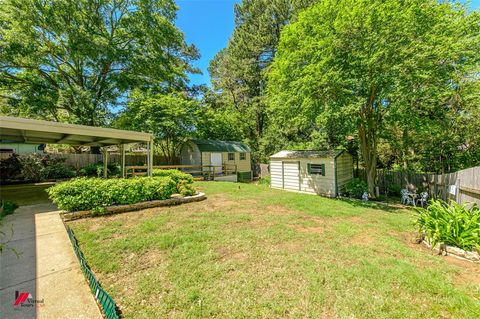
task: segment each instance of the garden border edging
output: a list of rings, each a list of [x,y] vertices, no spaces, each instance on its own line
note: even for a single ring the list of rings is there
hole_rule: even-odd
[[[437,251],[439,255],[450,256],[460,259],[465,260],[476,263],[480,263],[480,253],[473,251],[467,251],[460,248],[443,244],[439,244],[435,246],[433,246],[429,243],[428,239],[422,239],[422,243],[431,249]]]
[[[205,193],[200,192],[195,195],[183,197],[173,197],[168,199],[162,200],[155,200],[125,205],[116,205],[105,207],[105,213],[99,216],[128,212],[151,208],[178,205],[186,203],[195,202],[201,201],[206,199]],[[91,217],[93,216],[91,209],[86,211],[66,212],[60,214],[65,221],[69,221],[82,218]]]

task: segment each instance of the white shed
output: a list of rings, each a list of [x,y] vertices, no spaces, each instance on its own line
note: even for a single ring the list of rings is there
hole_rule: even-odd
[[[345,151],[341,150],[299,150],[291,151],[284,150],[270,156],[270,165],[271,187],[293,191],[318,194],[330,197],[335,197],[344,190],[345,185],[353,178],[353,157]]]

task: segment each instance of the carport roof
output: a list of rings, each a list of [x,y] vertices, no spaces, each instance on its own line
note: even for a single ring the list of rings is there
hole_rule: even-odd
[[[97,127],[56,122],[21,118],[5,116],[0,116],[0,143],[27,143],[38,144],[42,143],[80,145],[89,146],[104,146],[145,142],[150,142],[153,138],[152,134],[139,132]]]
[[[334,158],[338,156],[344,152],[344,150],[283,150],[279,152],[270,156],[270,158],[286,159],[303,158]]]

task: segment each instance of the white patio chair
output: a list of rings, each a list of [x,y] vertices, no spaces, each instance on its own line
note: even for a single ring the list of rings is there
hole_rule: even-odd
[[[412,197],[408,195],[411,193],[406,189],[402,189],[401,192],[401,200],[402,204],[407,205],[412,204],[410,205],[415,205],[415,203]]]
[[[429,196],[427,192],[423,192],[419,195],[421,196],[417,199],[416,200],[417,204],[420,203],[423,208],[424,206],[427,202]]]

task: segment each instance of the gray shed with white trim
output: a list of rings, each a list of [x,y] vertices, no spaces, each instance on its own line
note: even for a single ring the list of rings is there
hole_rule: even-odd
[[[353,157],[345,151],[341,150],[284,150],[270,156],[270,165],[271,187],[293,191],[318,194],[330,197],[336,197],[340,193],[344,191],[345,186],[353,177]]]

